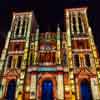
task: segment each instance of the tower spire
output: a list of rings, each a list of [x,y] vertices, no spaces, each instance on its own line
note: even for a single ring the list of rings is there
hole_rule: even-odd
[[[57,32],[60,32],[60,26],[61,25],[57,24]]]
[[[36,33],[39,33],[39,25],[37,25],[36,29]]]

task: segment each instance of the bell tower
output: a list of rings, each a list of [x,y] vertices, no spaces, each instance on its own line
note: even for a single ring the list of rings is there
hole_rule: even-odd
[[[36,100],[100,100],[100,70],[99,59],[91,28],[88,22],[87,13],[87,9],[88,8],[85,7],[81,8],[71,8],[65,9],[65,17],[66,31],[62,32],[60,28],[60,25],[57,26],[57,31],[55,32],[46,32],[40,33],[39,27],[36,27],[37,25],[34,15],[34,13],[30,12],[14,12],[10,30],[9,30],[8,34],[3,51],[2,52],[0,62],[0,100]]]
[[[19,98],[18,97],[19,95],[22,96],[24,88],[25,73],[27,68],[27,62],[29,43],[30,34],[32,30],[32,23],[34,19],[33,14],[32,12],[22,12],[24,13],[19,12],[15,12],[14,11],[13,16],[11,27],[8,33],[8,34],[5,45],[4,49],[3,49],[0,61],[0,72],[1,76],[0,74],[1,88],[0,88],[1,93],[0,98],[3,97],[6,99],[10,99],[6,96],[9,96],[9,91],[11,90],[7,89],[11,86],[10,82],[11,83],[10,81],[14,80],[15,81],[16,89],[16,93],[15,93],[11,95],[15,95],[15,97],[11,99]],[[34,29],[35,25],[33,28]]]
[[[87,14],[87,8],[83,7],[85,8],[79,8],[65,9],[65,15],[66,25],[67,43],[67,51],[68,61],[69,74],[69,78],[71,89],[71,90],[73,97],[78,100],[82,98],[83,94],[82,95],[81,83],[85,80],[87,80],[88,81],[90,85],[90,89],[92,97],[93,98],[89,98],[89,100],[91,99],[92,100],[100,99],[99,92],[98,93],[99,89],[98,86],[95,84],[99,84],[98,78],[99,80],[99,75],[96,73],[100,73],[99,72],[98,68],[100,67],[99,65],[99,61],[97,53],[96,48],[93,37],[92,33],[91,28],[88,23]],[[75,96],[76,94],[76,98]],[[85,98],[83,99],[85,100]]]

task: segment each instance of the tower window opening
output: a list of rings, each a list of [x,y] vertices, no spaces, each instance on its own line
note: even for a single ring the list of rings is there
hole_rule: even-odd
[[[18,23],[16,33],[16,35],[19,35],[19,31],[21,22],[20,23],[20,18],[19,16]]]
[[[17,64],[17,68],[20,68],[22,59],[22,56],[18,56]]]
[[[73,23],[75,26],[76,22],[75,17],[73,17]]]
[[[25,26],[26,24],[25,29],[26,34],[28,30],[29,18],[27,16],[25,19],[25,24],[26,22]]]
[[[21,32],[22,36],[24,35],[25,25],[25,19],[24,19],[22,27],[22,34]]]
[[[80,66],[79,61],[79,56],[78,55],[74,55],[74,63],[76,67],[79,67]]]
[[[90,57],[87,53],[85,56],[85,61],[87,66],[90,67],[91,63],[90,65]]]
[[[73,19],[73,31],[76,32],[77,32],[76,25],[76,21],[74,16]]]
[[[80,17],[78,17],[79,27],[80,32],[83,32],[82,26],[82,22]]]
[[[8,68],[11,68],[12,58],[12,56],[9,56],[8,59]]]

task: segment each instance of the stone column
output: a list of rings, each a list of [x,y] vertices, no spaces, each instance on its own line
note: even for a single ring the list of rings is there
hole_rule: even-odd
[[[70,21],[69,23],[70,20],[69,13],[70,15],[69,11],[66,11],[66,31],[67,45],[67,59],[69,72],[68,74],[69,74],[70,85],[72,94],[72,100],[75,100],[75,89],[74,78],[74,74],[72,68],[73,68],[72,57],[72,53],[71,42],[71,38],[70,25]],[[70,69],[71,69],[71,70],[70,71]]]
[[[34,47],[35,45],[34,57],[34,65],[38,64],[38,51],[37,53],[38,49],[38,45],[39,35],[39,26],[36,30],[35,39],[35,43]]]
[[[64,81],[63,83],[64,79],[63,81],[63,75],[62,74],[58,74],[57,77],[57,100],[64,100]]]
[[[96,78],[91,78],[91,88],[93,99],[94,100],[100,100],[99,91],[98,87],[97,80]]]
[[[5,96],[5,91],[7,87],[7,82],[5,78],[2,79],[2,85],[1,83],[2,87],[0,89],[1,89],[0,92],[0,100],[3,100],[4,94]]]
[[[8,34],[5,44],[5,46],[3,50],[2,51],[0,62],[0,83],[3,87],[1,88],[0,89],[1,94],[2,94],[3,94],[4,90],[3,92],[4,88],[3,79],[2,81],[5,65],[6,60],[7,62],[6,54],[7,56],[8,47],[11,35],[11,31],[9,31]],[[13,17],[13,20],[14,20],[15,17]],[[0,98],[3,96],[4,95],[0,95],[2,96]],[[12,22],[13,22],[13,21],[12,21]]]
[[[31,93],[30,94],[30,99],[35,100],[36,100],[36,85],[37,87],[36,80],[36,75],[34,73],[31,77],[31,81],[30,85],[31,83],[30,90]]]
[[[23,100],[23,93],[24,95],[23,90],[26,90],[26,88],[24,88],[25,83],[24,85],[25,77],[26,72],[25,74],[26,70],[26,66],[27,62],[26,62],[28,58],[27,59],[28,55],[29,41],[30,34],[31,26],[32,18],[32,14],[31,12],[28,16],[29,19],[28,24],[28,29],[26,38],[26,42],[25,46],[24,53],[21,65],[21,70],[19,79],[17,81],[16,92],[16,96],[17,100],[20,100],[18,99],[19,95],[21,96],[21,100]],[[27,86],[26,85],[26,87],[27,87]]]

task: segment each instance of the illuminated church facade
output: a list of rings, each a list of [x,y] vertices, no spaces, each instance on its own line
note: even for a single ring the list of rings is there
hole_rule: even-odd
[[[59,25],[57,27],[57,32],[50,32],[40,33],[39,31],[39,27],[37,27],[35,17],[33,13],[34,12],[14,12],[13,15],[11,26],[7,36],[4,48],[2,51],[0,62],[0,100],[100,100],[100,68],[98,55],[94,41],[93,36],[90,25],[89,26],[87,15],[87,9],[88,8],[85,7],[81,8],[73,8],[65,9],[64,11],[66,32],[62,32]]]

